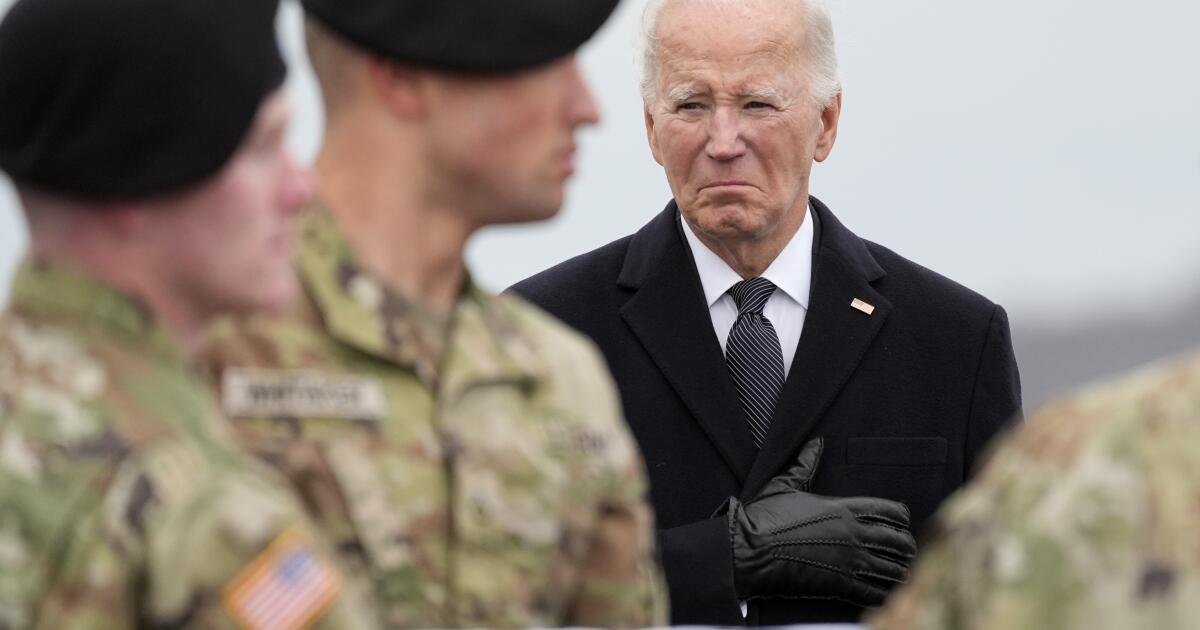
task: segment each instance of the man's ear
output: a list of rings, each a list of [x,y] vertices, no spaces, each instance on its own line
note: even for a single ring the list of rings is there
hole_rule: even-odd
[[[814,161],[823,162],[830,155],[836,142],[842,104],[842,92],[839,91],[832,103],[821,112],[820,118],[822,125],[822,129],[818,137],[814,155]]]
[[[663,165],[663,161],[660,156],[659,148],[655,132],[655,122],[649,104],[644,104],[644,121],[649,144],[652,155],[658,164]]]
[[[409,118],[423,115],[427,110],[427,104],[420,88],[421,72],[415,68],[379,57],[375,57],[368,61],[368,74],[371,88],[388,109],[402,117]]]

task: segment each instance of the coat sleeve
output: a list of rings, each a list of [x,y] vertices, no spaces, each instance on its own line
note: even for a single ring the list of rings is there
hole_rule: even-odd
[[[734,586],[730,532],[726,518],[719,517],[686,525],[658,531],[658,539],[668,583],[671,606],[671,622],[675,625],[707,625],[738,626],[745,625]]]
[[[1018,419],[1022,411],[1020,376],[1013,347],[1007,314],[1003,308],[996,306],[993,311],[976,373],[966,438],[965,477],[969,478],[975,474],[980,466],[980,459],[989,443],[1011,423]]]

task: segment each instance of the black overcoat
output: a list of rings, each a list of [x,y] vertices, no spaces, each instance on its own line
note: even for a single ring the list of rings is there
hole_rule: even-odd
[[[625,413],[647,462],[674,624],[742,625],[743,621],[733,586],[730,540],[724,518],[712,515],[730,495],[749,500],[772,477],[789,466],[806,440],[822,435],[825,449],[813,490],[826,495],[883,497],[908,504],[918,534],[942,501],[968,478],[988,440],[1020,412],[1020,384],[1005,310],[985,298],[878,245],[859,238],[840,223],[825,205],[813,198],[817,219],[811,296],[803,332],[764,447],[756,450],[724,361],[674,201],[636,234],[565,262],[517,284],[512,289],[594,340],[602,350],[619,387]],[[857,620],[862,611],[838,601],[800,599],[751,602],[749,624],[770,625]],[[855,299],[875,307],[871,315],[851,306]]]

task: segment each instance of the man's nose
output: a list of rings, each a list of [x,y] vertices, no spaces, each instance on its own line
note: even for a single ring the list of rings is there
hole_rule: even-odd
[[[727,108],[718,108],[710,119],[709,138],[706,147],[706,152],[709,157],[718,161],[726,161],[734,159],[744,154],[747,148],[741,136],[740,121],[737,111]]]
[[[573,126],[590,125],[599,124],[601,117],[598,106],[588,86],[585,78],[574,57],[569,60],[568,77],[569,87],[568,106],[568,116]]]

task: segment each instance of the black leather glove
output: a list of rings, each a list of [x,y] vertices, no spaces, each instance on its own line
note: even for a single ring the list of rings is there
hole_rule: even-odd
[[[910,513],[904,504],[877,498],[831,498],[808,493],[823,447],[820,437],[805,444],[795,465],[770,481],[754,500],[744,504],[732,497],[728,503],[728,516],[732,542],[735,585],[739,598],[806,598],[837,599],[865,607],[879,606],[893,587],[903,582],[916,551],[915,540],[909,531]]]

